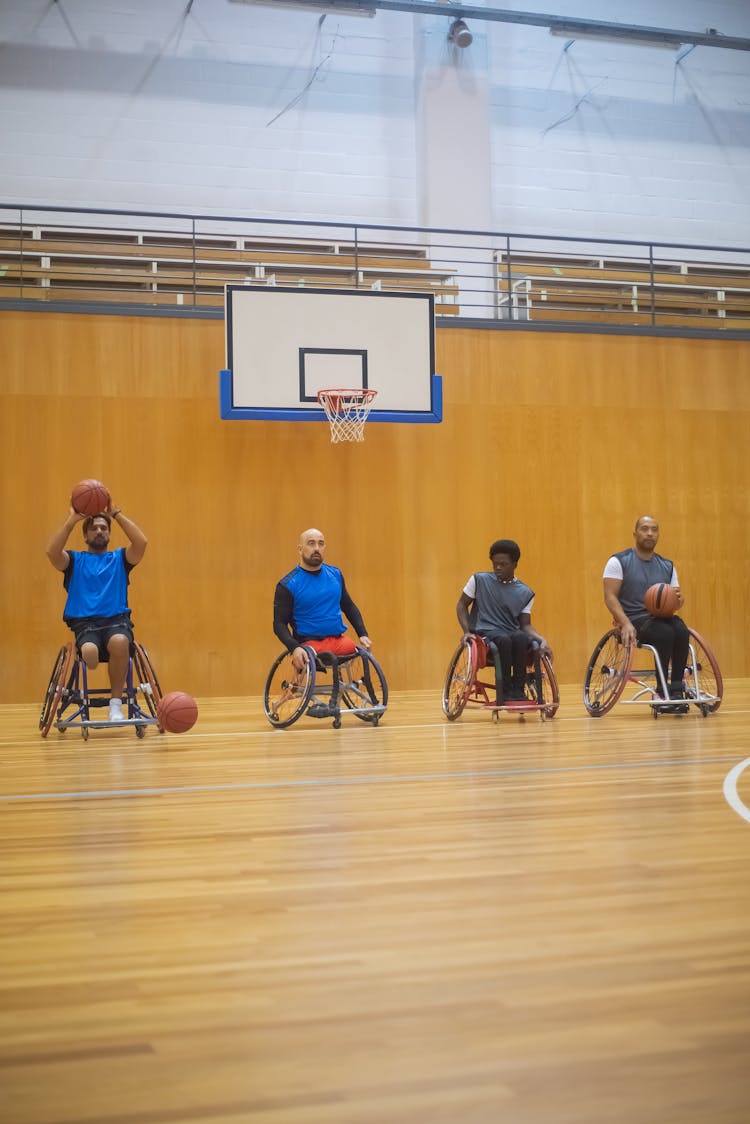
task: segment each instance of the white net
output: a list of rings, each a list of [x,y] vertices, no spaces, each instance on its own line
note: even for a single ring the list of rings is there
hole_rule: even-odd
[[[372,405],[378,391],[370,389],[329,389],[318,392],[318,400],[323,407],[330,425],[332,443],[343,442],[360,442],[364,440],[364,427]]]

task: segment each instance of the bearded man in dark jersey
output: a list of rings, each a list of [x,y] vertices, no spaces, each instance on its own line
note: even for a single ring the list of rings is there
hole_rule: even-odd
[[[506,702],[523,701],[528,651],[531,644],[536,642],[540,651],[551,658],[552,653],[545,639],[531,626],[531,612],[535,596],[532,589],[515,577],[515,570],[520,558],[520,548],[514,540],[503,539],[494,541],[489,550],[493,571],[474,573],[466,583],[456,607],[458,619],[466,639],[472,633],[495,644],[498,651],[501,673],[496,683],[498,705]]]
[[[650,644],[657,652],[667,683],[670,699],[684,699],[684,675],[689,649],[689,630],[680,617],[655,618],[645,608],[644,600],[647,589],[658,582],[672,585],[678,593],[680,608],[684,604],[674,563],[658,554],[655,549],[659,538],[659,523],[652,517],[644,514],[636,522],[634,532],[635,546],[612,555],[607,562],[603,573],[604,601],[620,631],[623,643]],[[689,708],[687,703],[675,703],[673,713],[686,713]]]

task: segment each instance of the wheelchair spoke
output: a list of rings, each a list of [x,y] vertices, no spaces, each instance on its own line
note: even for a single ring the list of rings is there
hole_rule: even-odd
[[[700,636],[690,628],[690,649],[684,679],[685,695],[690,701],[697,702],[702,709],[705,707],[704,713],[717,711],[723,699],[723,681],[718,665],[712,653]]]
[[[285,651],[277,659],[269,672],[264,693],[264,710],[269,721],[278,728],[288,727],[303,714],[312,695],[315,682],[315,668],[314,659],[310,659],[300,672],[294,666],[290,653]]]
[[[39,723],[39,728],[42,736],[46,737],[54,722],[55,716],[59,713],[70,693],[71,683],[74,675],[76,660],[75,649],[73,643],[68,643],[60,649],[54,665],[43,703]]]
[[[622,644],[618,629],[612,629],[600,641],[595,649],[588,666],[584,688],[584,704],[589,714],[595,717],[602,717],[613,707],[624,690],[632,660],[632,648]]]
[[[475,669],[474,650],[471,642],[462,640],[455,652],[449,666],[443,690],[442,705],[445,716],[451,721],[456,720],[464,710],[475,676]]]
[[[553,718],[559,707],[559,690],[555,674],[550,659],[545,655],[541,655],[539,659],[542,690],[542,696],[537,701],[545,706],[544,713],[547,718]]]
[[[388,697],[388,689],[382,670],[372,656],[360,650],[356,656],[341,665],[341,700],[346,708],[353,711],[360,720],[377,723],[385,709]]]
[[[158,704],[162,696],[161,688],[149,656],[145,648],[136,643],[133,648],[132,661],[133,687],[137,702],[139,695],[143,699],[147,710],[152,717],[156,717]]]

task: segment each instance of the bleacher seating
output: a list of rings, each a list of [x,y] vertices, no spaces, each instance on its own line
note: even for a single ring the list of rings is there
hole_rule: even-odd
[[[647,259],[603,258],[532,252],[495,253],[498,277],[497,312],[499,317],[527,321],[610,323],[625,325],[750,329],[750,264],[719,263],[702,261],[655,261],[652,266]]]
[[[443,246],[407,241],[368,241],[352,233],[350,240],[302,235],[299,226],[276,237],[262,233],[193,232],[187,225],[175,230],[73,226],[25,222],[21,225],[0,224],[0,298],[206,309],[223,307],[227,284],[433,293],[437,316],[488,316],[525,323],[614,324],[626,327],[672,327],[750,330],[750,257],[733,261],[650,259],[645,249],[640,258],[508,248],[492,253],[489,247]]]
[[[45,300],[68,300],[205,307],[222,306],[226,284],[259,284],[294,287],[375,289],[433,293],[437,315],[455,315],[458,311],[458,286],[452,273],[433,269],[423,247],[369,243],[361,246],[337,241],[259,238],[54,227],[0,228],[0,297]]]

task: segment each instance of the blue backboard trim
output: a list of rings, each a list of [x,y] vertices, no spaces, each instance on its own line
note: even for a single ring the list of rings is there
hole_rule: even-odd
[[[233,390],[232,371],[226,369],[219,372],[220,417],[224,420],[242,420],[306,422],[310,421],[325,422],[327,417],[322,409],[276,409],[237,407],[233,405]],[[432,374],[430,387],[431,411],[401,411],[374,413],[369,414],[368,422],[381,422],[418,424],[423,423],[430,424],[442,422],[443,407],[442,390],[442,379],[440,375]]]

